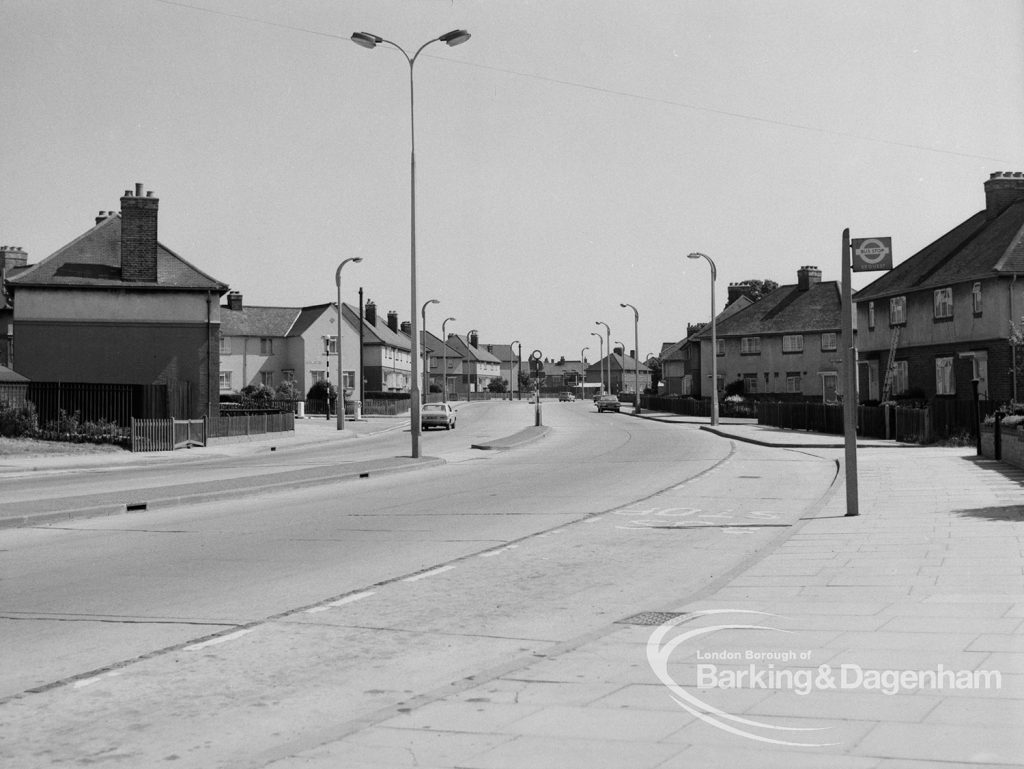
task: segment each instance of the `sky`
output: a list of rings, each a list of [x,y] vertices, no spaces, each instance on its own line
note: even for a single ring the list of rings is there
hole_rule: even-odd
[[[342,299],[355,303],[361,286],[380,311],[411,315],[409,65],[397,49],[357,47],[348,38],[355,30],[377,34],[412,53],[450,29],[466,28],[473,37],[457,48],[431,42],[415,62],[417,315],[426,300],[429,331],[478,332],[482,343],[521,342],[525,354],[597,360],[606,322],[614,343],[634,349],[634,304],[641,359],[685,335],[686,324],[710,320],[710,265],[685,255],[704,252],[717,264],[717,310],[722,310],[728,284],[752,278],[792,284],[801,265],[819,266],[825,280],[840,280],[842,228],[856,237],[890,236],[897,264],[984,207],[983,183],[992,172],[1024,168],[1024,0],[761,0],[186,0],[0,0],[0,244],[22,246],[36,263],[90,228],[100,210],[117,210],[122,193],[140,182],[160,199],[160,242],[243,296],[246,304],[301,307],[335,299],[335,271],[344,258],[362,257],[342,270]],[[857,290],[875,277],[864,273],[853,280]]]

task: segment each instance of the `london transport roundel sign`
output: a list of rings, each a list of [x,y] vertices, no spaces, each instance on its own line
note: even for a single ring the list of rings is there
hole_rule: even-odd
[[[887,237],[875,238],[851,239],[851,247],[853,254],[852,271],[879,271],[892,269],[892,249],[891,238]]]

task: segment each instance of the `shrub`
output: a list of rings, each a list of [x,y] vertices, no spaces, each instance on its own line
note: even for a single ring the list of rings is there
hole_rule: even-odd
[[[261,384],[259,385],[248,385],[241,390],[242,400],[252,403],[259,403],[268,401],[274,399],[274,391],[266,385]]]
[[[296,382],[293,380],[286,380],[281,382],[276,389],[276,396],[279,399],[294,400],[300,400],[300,394]]]
[[[325,380],[320,380],[313,384],[307,393],[306,400],[318,400],[335,399],[337,394],[335,386]]]
[[[27,402],[19,406],[10,404],[6,402],[0,402],[0,436],[9,437],[34,437],[39,433],[37,412],[33,403]]]

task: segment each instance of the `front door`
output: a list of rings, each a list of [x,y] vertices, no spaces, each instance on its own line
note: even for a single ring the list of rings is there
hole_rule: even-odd
[[[974,352],[973,363],[973,378],[979,379],[978,390],[978,398],[986,401],[989,397],[987,361],[987,351]]]
[[[838,375],[834,373],[822,373],[823,399],[824,403],[837,403],[837,397]]]

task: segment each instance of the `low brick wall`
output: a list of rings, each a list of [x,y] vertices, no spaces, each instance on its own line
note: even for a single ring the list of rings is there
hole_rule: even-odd
[[[1000,438],[1001,461],[1020,468],[1024,468],[1024,430],[1017,426],[1002,426]],[[981,430],[981,441],[982,455],[988,458],[995,458],[995,431],[993,425],[982,425]]]

